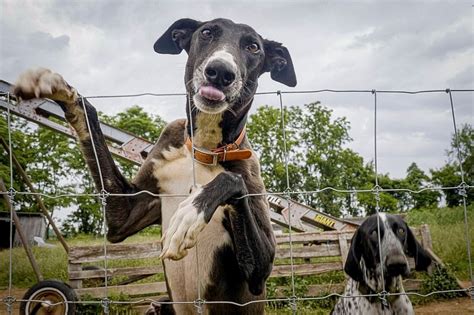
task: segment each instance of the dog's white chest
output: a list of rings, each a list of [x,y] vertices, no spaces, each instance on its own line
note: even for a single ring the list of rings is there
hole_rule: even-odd
[[[180,202],[184,200],[191,191],[195,185],[202,186],[210,182],[220,173],[225,170],[219,165],[210,167],[210,166],[203,165],[198,162],[193,162],[189,150],[184,146],[178,149],[173,148],[162,153],[166,160],[156,160],[155,163],[154,175],[159,179],[160,193],[163,195],[162,200],[162,224],[164,229],[168,227],[169,220],[177,208]],[[171,196],[173,195],[181,195],[179,196]]]
[[[203,290],[209,282],[215,251],[224,245],[232,242],[229,234],[222,224],[224,209],[220,206],[214,214],[211,220],[198,236],[197,245],[189,250],[188,255],[178,261],[164,260],[168,284],[174,293],[173,299],[191,301],[196,298],[198,282]],[[179,204],[188,196],[195,184],[201,186],[208,183],[225,170],[220,166],[208,167],[197,162],[193,163],[191,156],[186,147],[162,152],[166,160],[156,160],[154,174],[159,180],[160,191],[162,195],[162,228],[166,232],[171,218],[178,208]],[[196,249],[201,260],[197,261]],[[183,196],[166,196],[175,194]]]

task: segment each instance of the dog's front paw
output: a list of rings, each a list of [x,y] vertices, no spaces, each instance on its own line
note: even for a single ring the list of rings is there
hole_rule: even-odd
[[[167,258],[175,260],[181,259],[187,255],[187,250],[195,246],[198,234],[202,231],[207,224],[204,218],[204,211],[199,212],[197,208],[193,204],[194,199],[203,189],[199,189],[181,203],[170,221],[168,228],[164,234],[162,240],[163,247],[162,248],[161,258],[163,259]]]
[[[28,70],[20,75],[17,80],[13,89],[13,94],[23,99],[40,98],[46,98],[67,103],[74,103],[77,98],[77,91],[65,81],[62,76],[48,69],[42,68],[36,68]]]

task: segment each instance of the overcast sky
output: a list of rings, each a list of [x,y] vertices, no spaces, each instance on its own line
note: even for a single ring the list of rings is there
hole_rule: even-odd
[[[334,89],[420,90],[425,89],[474,89],[473,42],[473,9],[470,1],[357,1],[129,1],[39,1],[1,0],[0,23],[1,44],[0,79],[13,82],[20,72],[35,66],[48,67],[60,73],[85,96],[151,92],[159,93],[184,92],[183,78],[186,55],[173,56],[156,54],[152,48],[154,42],[175,20],[186,17],[202,20],[224,17],[250,25],[264,37],[282,42],[291,52],[298,80],[298,87],[291,89],[272,81],[267,73],[260,78],[260,91]],[[441,93],[418,95],[378,95],[378,126],[379,170],[396,177],[404,177],[406,169],[413,160],[426,171],[443,165],[453,129],[448,94]],[[334,110],[335,116],[346,116],[351,124],[352,147],[368,161],[373,159],[373,96],[369,94],[322,94],[284,95],[285,105],[298,105],[317,101]],[[137,104],[169,121],[185,115],[184,97],[160,98],[143,97],[139,98],[92,100],[99,110],[114,114],[133,104]],[[458,124],[473,122],[473,92],[453,94]],[[261,95],[255,99],[254,108],[266,104],[278,106],[278,97]]]

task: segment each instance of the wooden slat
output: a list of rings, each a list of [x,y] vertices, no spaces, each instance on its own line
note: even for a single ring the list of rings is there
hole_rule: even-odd
[[[293,269],[295,275],[312,275],[319,274],[331,271],[335,271],[342,270],[342,262],[324,262],[326,263],[306,264],[294,265]],[[275,265],[270,276],[270,277],[274,277],[291,276],[291,265]]]
[[[433,248],[431,235],[430,232],[428,225],[424,224],[419,229],[421,241],[422,246],[426,249],[431,249]]]
[[[135,259],[159,257],[161,250],[161,242],[152,242],[154,243],[132,244],[111,244],[107,245],[107,257],[109,260],[116,259]],[[100,261],[104,260],[104,253],[103,246],[98,245],[96,246],[92,246],[70,247],[69,262],[72,263],[87,263]]]
[[[340,253],[342,264],[343,265],[345,265],[349,249],[347,239],[341,234],[339,234],[339,243]]]
[[[107,271],[107,277],[120,276],[126,276],[147,275],[151,275],[159,273],[163,273],[163,268],[158,261],[156,266],[138,267],[114,268],[109,268]],[[87,270],[73,271],[69,271],[69,279],[72,280],[84,279],[97,278],[104,278],[104,272],[103,268],[98,270]]]
[[[338,244],[327,244],[329,245],[323,244],[325,245],[316,245],[300,247],[293,247],[293,258],[305,258],[326,257],[331,257],[340,256],[340,250]],[[275,259],[281,259],[290,258],[290,247],[281,248],[283,247],[277,247]]]
[[[308,243],[312,242],[316,243],[321,242],[338,242],[340,238],[345,238],[350,241],[355,231],[331,231],[327,232],[316,232],[294,233],[292,235],[292,243]],[[280,234],[275,236],[277,244],[289,243],[290,239],[288,234]],[[419,228],[411,228],[417,238],[421,240],[421,232]]]
[[[165,282],[153,282],[155,283],[133,284],[124,285],[116,286],[108,286],[108,294],[118,294],[123,293],[132,296],[156,294],[162,293],[166,293],[166,286]],[[89,295],[93,297],[101,297],[105,296],[105,287],[96,287],[94,288],[88,288],[76,289],[75,292],[80,296]]]
[[[347,239],[352,239],[353,231],[349,232],[318,232],[296,233],[292,233],[292,243],[326,242],[338,242],[340,234]],[[283,234],[279,235],[276,235],[277,244],[289,243],[290,239],[288,234]]]
[[[77,272],[82,270],[82,268],[81,264],[70,264],[72,263],[68,264],[68,271],[69,275],[72,273]],[[76,280],[72,279],[69,277],[70,280],[69,283],[72,288],[77,289],[82,288],[82,280]]]

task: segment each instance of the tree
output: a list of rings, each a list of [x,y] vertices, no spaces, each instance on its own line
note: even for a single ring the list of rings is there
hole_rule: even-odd
[[[409,189],[416,191],[420,190],[425,187],[433,180],[427,175],[414,162],[407,168],[407,174],[405,179],[406,185]],[[409,194],[411,203],[411,208],[418,209],[422,208],[437,207],[438,203],[440,199],[441,195],[438,191],[426,190],[419,193],[414,194],[414,193]]]
[[[24,167],[29,163],[34,155],[34,147],[31,135],[34,132],[30,125],[23,119],[14,117],[11,117],[10,121],[11,125],[11,146],[20,164]],[[5,150],[3,146],[0,146],[0,177],[8,190],[10,187],[10,159],[8,150]],[[0,136],[6,143],[8,147],[9,144],[8,120],[5,113],[0,120]],[[16,170],[13,164],[13,188],[17,191],[23,191],[27,190],[26,186]],[[3,202],[0,202],[0,211],[6,211],[6,209]],[[29,208],[20,203],[21,208],[16,210],[26,210]],[[24,196],[16,195],[17,200],[24,199]],[[25,198],[30,201],[32,199]]]
[[[461,169],[460,165],[462,166],[464,177],[464,183],[468,185],[474,185],[474,130],[472,126],[468,124],[464,124],[459,131],[457,139],[454,133],[451,140],[451,147],[447,152],[448,160],[446,164],[439,169],[434,169],[430,170],[433,180],[433,182],[442,187],[458,187],[462,182]],[[462,200],[459,189],[448,189],[443,191],[446,203],[450,208],[461,204]],[[466,189],[466,199],[468,205],[474,202],[474,189]],[[458,154],[458,147],[459,149],[459,157]]]
[[[29,123],[24,119],[11,116],[11,122],[12,148],[20,163],[30,177],[34,186],[38,191],[47,195],[68,194],[91,194],[97,191],[90,176],[84,160],[75,140],[54,131]],[[82,233],[101,233],[103,218],[97,198],[85,196],[80,197],[42,198],[47,208],[53,215],[56,209],[77,206],[63,223],[63,231],[69,234]],[[110,124],[136,134],[151,141],[156,141],[165,123],[160,117],[147,114],[143,109],[138,106],[134,106],[114,116],[101,115]],[[23,211],[38,211],[36,203],[31,196],[18,194],[15,197],[15,209]],[[7,152],[0,148],[0,176],[8,188],[10,184],[10,164]],[[126,176],[132,177],[137,168],[129,162],[120,159],[118,163]],[[14,182],[13,186],[16,191],[28,191],[23,180],[13,167]],[[4,140],[8,141],[7,119],[0,119],[0,135]],[[3,203],[0,203],[0,209],[5,210]],[[55,121],[66,126],[64,122],[57,120]]]
[[[114,127],[119,128],[132,134],[140,137],[151,142],[157,141],[163,129],[167,124],[159,115],[152,115],[144,111],[144,109],[138,105],[134,105],[117,114],[113,116],[110,116],[103,113],[99,113],[100,120]],[[116,161],[125,177],[131,178],[138,170],[139,167],[123,159],[118,158]]]
[[[100,119],[104,122],[150,141],[156,141],[167,123],[159,116],[150,115],[140,107],[135,105],[116,115],[112,116],[100,113]],[[63,225],[63,229],[69,234],[84,233],[93,233],[98,234],[102,232],[103,218],[100,205],[96,198],[90,198],[78,197],[78,208],[68,216]],[[121,159],[115,159],[125,177],[132,178],[138,169],[138,167],[127,160]],[[82,177],[82,182],[86,190],[90,193],[97,191],[91,178],[87,172],[87,176]],[[75,147],[75,153],[81,155],[76,161],[80,164],[75,166],[84,170],[87,169],[79,149]]]
[[[312,191],[328,187],[346,190],[359,188],[368,181],[370,170],[363,163],[363,159],[356,153],[349,149],[344,147],[351,139],[348,134],[349,124],[345,118],[332,118],[332,111],[323,106],[318,101],[301,107],[293,106],[287,108],[284,113],[287,156],[288,156],[288,179],[291,191]],[[275,192],[281,192],[287,190],[287,180],[285,164],[284,141],[280,110],[269,106],[262,106],[250,117],[248,125],[248,133],[255,150],[259,153],[263,177],[267,190]],[[293,195],[292,197],[311,206],[322,210],[337,216],[343,213],[358,214],[360,210],[353,195],[327,190],[323,192]]]

